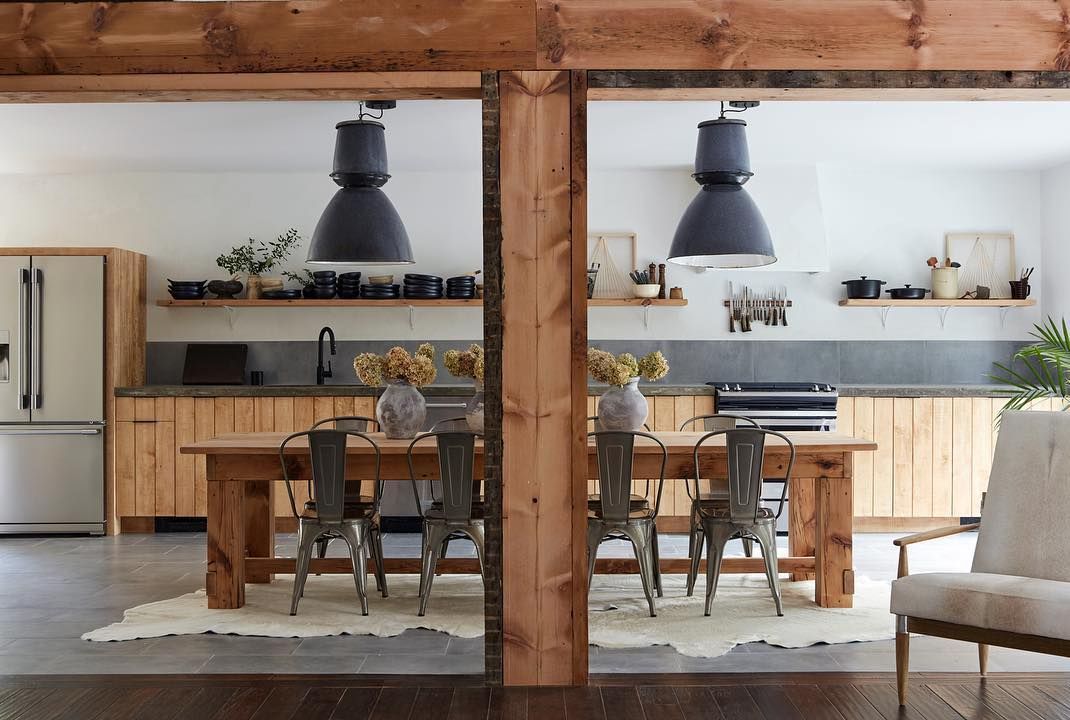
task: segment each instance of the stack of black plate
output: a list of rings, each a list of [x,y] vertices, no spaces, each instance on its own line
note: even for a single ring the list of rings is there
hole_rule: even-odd
[[[272,290],[262,292],[262,299],[273,300],[294,300],[302,298],[302,291],[298,289],[283,289],[281,290]]]
[[[382,300],[389,299],[397,299],[401,296],[399,284],[361,284],[361,297],[368,299],[378,299]]]
[[[446,282],[446,297],[452,299],[473,299],[476,297],[475,280],[475,276],[460,276],[449,278]]]
[[[404,293],[406,298],[419,299],[438,299],[443,297],[443,281],[441,277],[429,275],[409,273],[404,276]]]
[[[304,297],[314,299],[330,299],[334,297],[336,293],[336,271],[319,271],[313,272],[313,285],[305,287],[303,293]]]
[[[207,280],[195,281],[178,281],[168,280],[168,290],[172,297],[177,300],[199,300],[205,296]]]
[[[348,299],[355,299],[360,298],[361,272],[346,272],[337,276],[337,290],[339,298]]]

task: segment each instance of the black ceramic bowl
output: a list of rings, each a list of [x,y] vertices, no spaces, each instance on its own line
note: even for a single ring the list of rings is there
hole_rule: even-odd
[[[169,288],[174,289],[185,289],[198,290],[203,288],[207,284],[208,280],[192,281],[176,281],[168,279]]]
[[[300,299],[303,291],[295,289],[285,289],[283,290],[276,290],[266,291],[261,294],[264,299],[275,300],[289,300]]]
[[[338,279],[343,282],[359,282],[362,273],[358,271],[356,272],[348,272],[342,273],[338,275]]]
[[[322,287],[336,287],[336,282],[333,277],[331,278],[314,278],[313,282],[315,286]]]
[[[169,293],[174,300],[196,300],[203,299],[206,293],[203,290],[199,291],[194,291],[170,290]]]
[[[337,275],[336,271],[330,270],[326,270],[322,271],[315,271],[312,273],[313,277],[318,279],[325,278],[334,279]]]
[[[307,286],[303,289],[302,293],[305,298],[312,299],[332,299],[335,295],[335,290],[333,286],[329,287]]]

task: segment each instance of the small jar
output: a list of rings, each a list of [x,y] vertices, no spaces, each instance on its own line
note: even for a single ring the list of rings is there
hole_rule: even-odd
[[[956,299],[960,296],[958,284],[958,268],[952,267],[936,267],[932,269],[932,297],[936,299]]]

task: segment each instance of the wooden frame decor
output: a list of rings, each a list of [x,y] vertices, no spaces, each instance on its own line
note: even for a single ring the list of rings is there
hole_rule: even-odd
[[[629,298],[633,297],[631,280],[627,274],[638,268],[637,234],[632,232],[593,232],[587,234],[588,267],[599,266],[594,285],[593,299]]]
[[[960,291],[974,291],[979,284],[990,288],[990,298],[997,299],[1011,297],[1009,281],[1016,279],[1017,268],[1015,254],[1015,242],[1013,233],[991,233],[978,232],[974,233],[945,233],[944,257],[960,263],[959,278]]]

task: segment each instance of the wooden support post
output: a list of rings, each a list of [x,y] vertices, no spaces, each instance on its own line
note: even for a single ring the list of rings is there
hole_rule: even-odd
[[[587,641],[583,543],[578,541],[576,499],[586,484],[586,457],[582,461],[576,446],[581,434],[576,418],[585,416],[586,384],[578,381],[586,351],[586,304],[578,302],[585,252],[573,246],[586,240],[572,225],[576,216],[583,225],[583,179],[572,158],[573,132],[583,133],[583,118],[573,119],[573,91],[583,92],[583,79],[574,85],[568,71],[500,73],[502,259],[503,539],[503,678],[505,685],[565,685],[585,683],[587,675]]]
[[[274,558],[275,535],[274,481],[263,480],[244,483],[245,503],[245,556]],[[247,572],[246,581],[253,583],[270,583],[274,576],[269,572]]]
[[[207,564],[206,583],[208,607],[214,609],[230,609],[243,607],[245,598],[244,537],[244,488],[241,482],[209,481],[207,485],[207,498],[210,540],[207,549]],[[206,473],[209,480],[217,473],[215,456],[206,456]]]
[[[844,477],[836,480],[826,479],[817,483],[816,496],[817,539],[816,546],[817,573],[816,578],[816,600],[821,607],[852,607],[854,590],[852,523],[853,492],[851,475],[852,463],[851,453],[846,453],[844,459]]]

